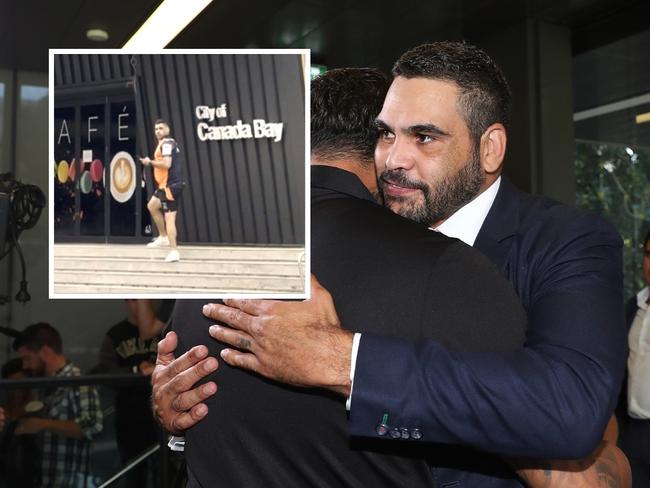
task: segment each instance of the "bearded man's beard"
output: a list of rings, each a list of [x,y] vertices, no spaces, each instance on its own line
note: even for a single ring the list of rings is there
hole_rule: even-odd
[[[379,187],[384,199],[385,205],[395,212],[404,217],[422,224],[431,225],[446,219],[477,196],[485,180],[485,174],[481,165],[479,156],[476,150],[470,161],[454,175],[447,176],[432,189],[425,181],[410,180],[403,169],[385,170],[379,180]],[[401,187],[417,189],[421,191],[423,199],[398,196],[392,196],[384,190],[388,184],[385,179]]]

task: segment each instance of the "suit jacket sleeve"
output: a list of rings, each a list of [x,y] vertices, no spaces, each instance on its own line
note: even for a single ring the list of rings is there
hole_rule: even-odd
[[[420,428],[423,441],[467,445],[506,456],[542,458],[581,458],[590,453],[601,438],[615,405],[625,365],[627,349],[622,292],[622,262],[620,238],[610,225],[593,216],[586,216],[546,237],[547,244],[535,243],[535,255],[525,256],[516,266],[530,266],[526,292],[516,283],[520,295],[528,292],[529,300],[525,305],[528,317],[525,347],[506,353],[466,353],[449,351],[434,341],[418,343],[390,339],[370,334],[362,334],[357,360],[350,414],[350,435],[378,438],[377,425],[384,414],[388,414],[390,427]]]
[[[627,301],[625,309],[625,318],[628,329],[628,331],[631,329],[633,322],[638,310],[637,296],[633,296]]]

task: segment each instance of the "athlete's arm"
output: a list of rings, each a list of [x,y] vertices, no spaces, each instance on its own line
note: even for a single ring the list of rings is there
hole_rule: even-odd
[[[146,166],[150,166],[149,165],[160,168],[170,168],[172,164],[172,156],[163,156],[163,158],[159,160],[152,159],[148,157],[139,158],[142,164]]]
[[[150,160],[150,164],[155,167],[160,168],[164,168],[168,169],[171,167],[172,163],[172,157],[170,156],[163,156],[162,159],[156,160]]]

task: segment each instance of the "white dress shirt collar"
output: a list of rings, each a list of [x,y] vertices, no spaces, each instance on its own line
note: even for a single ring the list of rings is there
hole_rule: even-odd
[[[647,301],[650,294],[650,287],[646,287],[640,291],[637,295],[637,302],[638,308],[645,310],[648,310],[648,306]]]
[[[459,209],[435,229],[449,237],[457,238],[467,244],[473,246],[477,236],[490,209],[495,199],[500,186],[501,176],[499,176],[492,185],[474,199]]]

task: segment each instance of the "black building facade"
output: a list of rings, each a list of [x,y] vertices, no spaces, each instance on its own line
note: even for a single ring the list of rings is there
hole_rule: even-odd
[[[154,121],[159,118],[167,120],[183,154],[183,171],[186,182],[178,217],[179,239],[185,243],[235,244],[305,245],[305,88],[303,61],[300,54],[54,54],[54,191],[55,242],[142,242],[152,237],[152,225],[145,205],[154,188],[150,169],[140,165],[139,157],[152,156],[157,143],[153,133]]]

